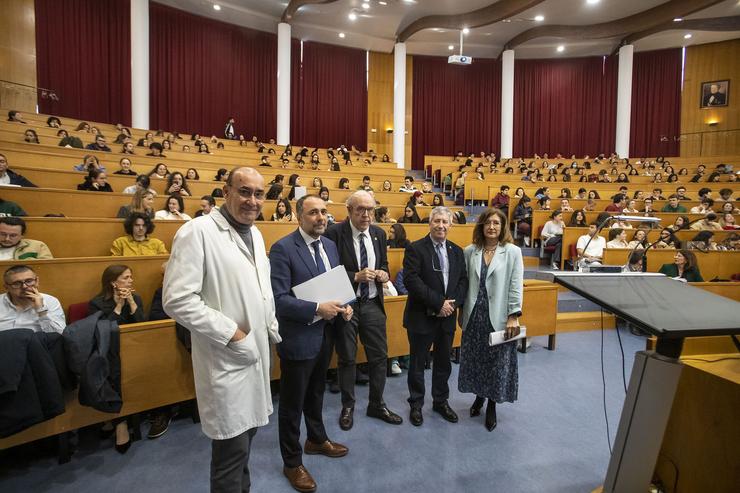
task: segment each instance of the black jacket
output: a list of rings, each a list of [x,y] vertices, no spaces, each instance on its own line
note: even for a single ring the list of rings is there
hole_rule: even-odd
[[[89,406],[103,412],[118,413],[122,406],[120,377],[121,373],[119,349],[120,345],[118,324],[114,321],[106,320],[102,311],[98,312],[67,326],[63,334],[69,369],[80,378],[79,401],[81,405]]]
[[[47,338],[50,345],[62,337],[58,334],[47,334],[26,329],[0,330],[0,437],[4,438],[19,432],[35,424],[52,418],[63,413],[65,409],[63,391],[59,376],[64,370],[55,366],[55,360],[47,349]]]
[[[14,172],[9,169],[6,172],[10,179],[10,185],[16,185],[22,187],[37,187],[37,186],[21,175]]]
[[[406,248],[403,262],[404,284],[408,291],[408,297],[404,312],[403,325],[409,332],[430,333],[438,327],[447,332],[455,332],[455,313],[445,318],[436,317],[446,299],[455,300],[455,308],[462,308],[468,288],[468,283],[463,250],[447,239],[446,244],[449,267],[448,284],[445,292],[443,277],[433,243],[428,235],[412,243]]]
[[[353,282],[356,273],[361,270],[358,264],[353,242],[352,231],[349,218],[344,221],[333,225],[328,228],[324,236],[332,240],[337,246],[340,258],[340,263],[344,266],[354,290],[356,293],[360,283]],[[387,254],[387,245],[386,234],[384,230],[374,225],[370,225],[367,233],[371,239],[375,255],[375,266],[368,266],[375,270],[382,270],[389,273]],[[383,283],[376,282],[377,293],[383,306]]]

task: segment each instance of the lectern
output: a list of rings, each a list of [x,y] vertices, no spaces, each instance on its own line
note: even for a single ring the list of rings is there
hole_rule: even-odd
[[[732,335],[740,333],[740,303],[659,274],[633,273],[606,274],[569,272],[548,273],[552,280],[602,307],[606,310],[656,336],[657,344],[655,351],[640,351],[636,353],[626,398],[623,407],[618,430],[603,489],[604,493],[630,493],[646,491],[652,476],[673,402],[682,367],[679,358],[685,337]]]

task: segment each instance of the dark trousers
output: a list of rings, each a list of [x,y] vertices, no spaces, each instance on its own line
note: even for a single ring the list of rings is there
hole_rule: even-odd
[[[249,493],[251,484],[248,463],[252,441],[258,428],[252,428],[233,438],[221,440],[212,440],[211,475],[210,479],[211,493]]]
[[[341,393],[342,407],[354,408],[355,402],[356,361],[358,333],[360,339],[364,346],[368,362],[369,374],[369,407],[384,407],[383,396],[387,372],[387,350],[386,317],[382,309],[380,297],[365,302],[359,301],[354,305],[353,316],[349,322],[338,322],[335,344],[338,357],[338,377]]]
[[[432,377],[432,392],[433,403],[443,403],[449,398],[449,388],[448,381],[452,368],[450,358],[450,352],[455,331],[450,332],[435,326],[429,333],[407,332],[410,346],[410,363],[408,373],[408,384],[410,395],[408,402],[412,408],[419,408],[423,407],[425,392],[425,386],[424,373],[426,357],[433,344],[434,347]]]
[[[302,413],[306,424],[308,440],[315,443],[322,443],[328,440],[322,417],[323,398],[326,381],[326,372],[328,368],[331,354],[328,350],[328,341],[325,335],[322,348],[316,357],[306,360],[298,360],[280,359],[281,371],[278,419],[280,448],[285,467],[296,467],[302,464],[302,448],[300,444],[300,422]]]
[[[555,246],[555,249],[552,255],[552,262],[559,264],[561,259],[562,249],[562,235],[557,235],[552,237],[548,238],[544,245],[547,246]]]

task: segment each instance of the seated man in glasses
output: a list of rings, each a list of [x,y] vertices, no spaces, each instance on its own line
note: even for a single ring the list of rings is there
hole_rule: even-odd
[[[25,265],[15,265],[5,271],[3,279],[6,292],[0,295],[0,331],[4,330],[24,328],[31,329],[37,332],[53,332],[62,333],[66,325],[64,313],[59,301],[55,297],[39,292],[39,279],[36,273],[29,267]]]
[[[52,259],[53,256],[48,247],[44,242],[23,238],[26,231],[26,224],[24,220],[18,217],[0,217],[0,260]]]

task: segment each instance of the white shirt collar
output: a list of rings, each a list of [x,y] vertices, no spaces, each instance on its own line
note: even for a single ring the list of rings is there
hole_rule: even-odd
[[[299,227],[298,229],[303,239],[307,246],[311,247],[311,244],[316,241],[320,239],[321,238],[314,238],[309,235]]]
[[[366,231],[361,231],[358,229],[348,220],[352,233],[353,239],[357,240],[360,234],[363,232],[368,239],[370,235],[369,232],[369,227]]]
[[[435,247],[439,244],[441,244],[443,248],[443,250],[446,246],[446,239],[442,241],[441,242],[436,240],[433,238],[432,237],[430,233],[429,236],[429,237]]]

